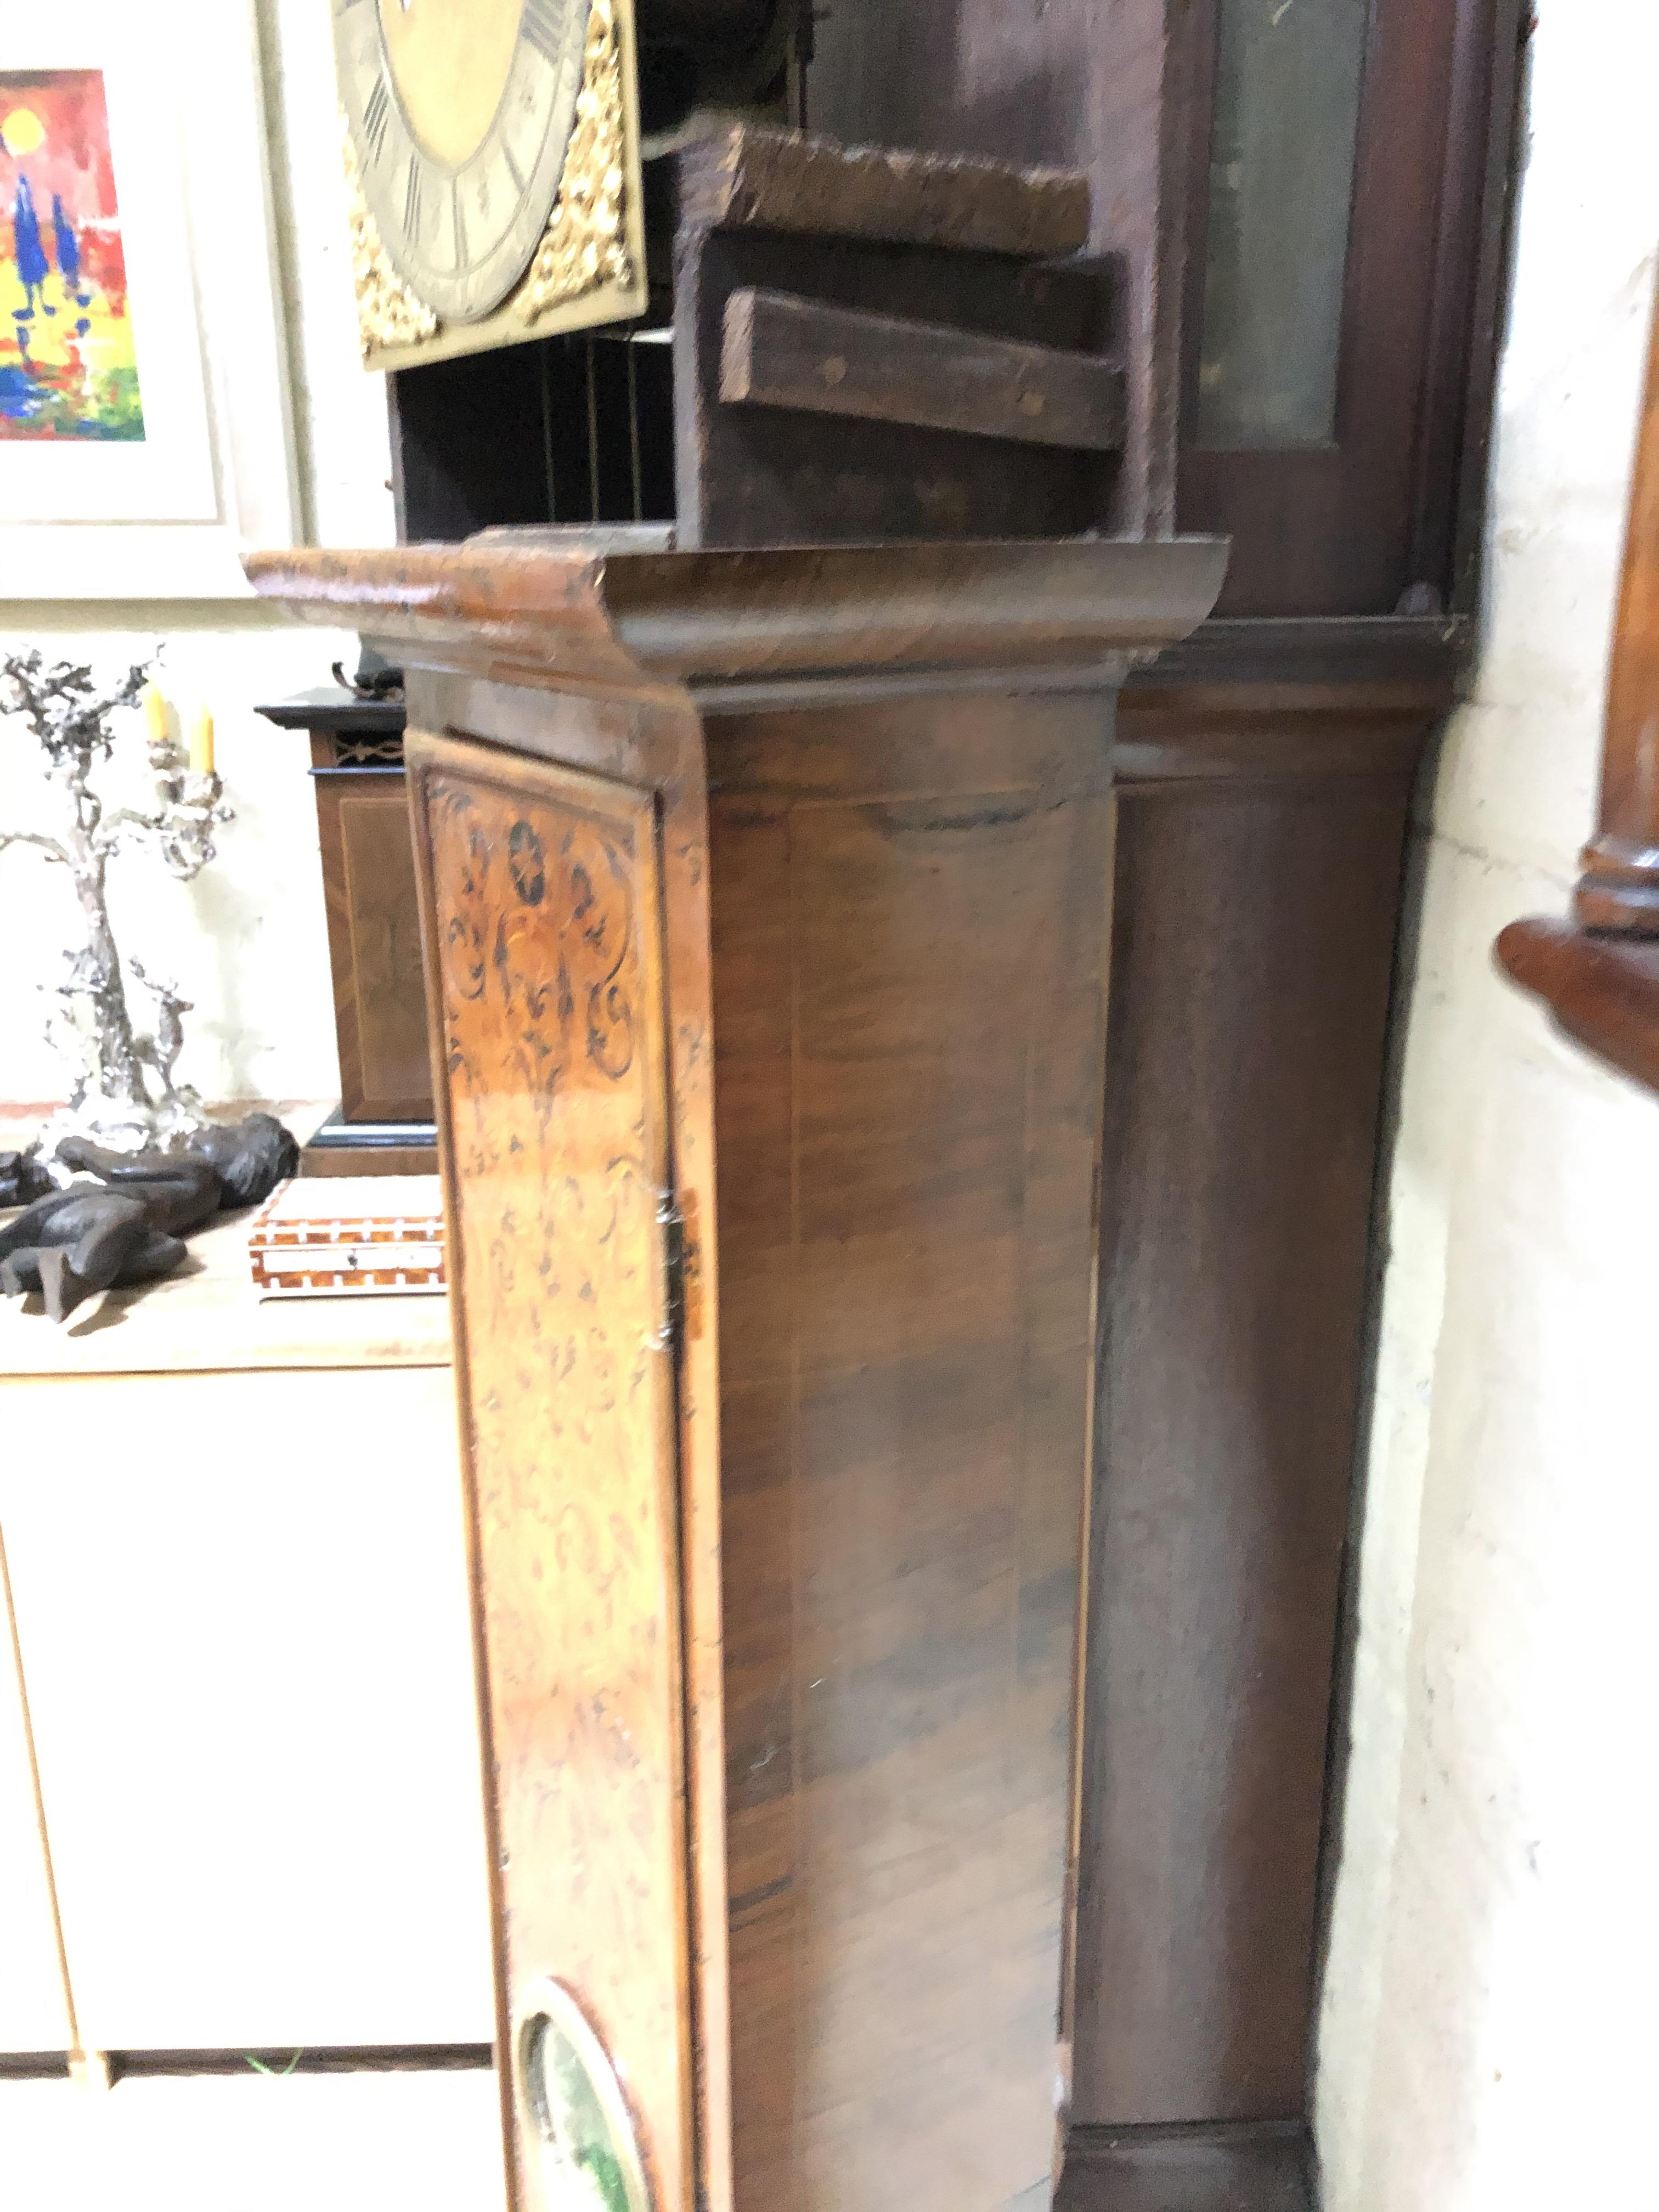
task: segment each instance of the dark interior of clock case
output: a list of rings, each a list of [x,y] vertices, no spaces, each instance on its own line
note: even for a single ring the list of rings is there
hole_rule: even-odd
[[[407,540],[458,540],[484,526],[673,520],[672,350],[668,326],[647,319],[639,325],[557,337],[398,373],[392,378],[393,452],[400,533]]]

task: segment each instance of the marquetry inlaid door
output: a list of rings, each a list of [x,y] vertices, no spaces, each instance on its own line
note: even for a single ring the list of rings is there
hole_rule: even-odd
[[[673,1188],[665,1038],[663,904],[655,810],[650,793],[470,744],[412,733],[409,747],[434,1038],[440,1041],[439,1123],[451,1218],[452,1283],[501,1987],[498,2041],[519,2206],[557,2212],[562,2197],[526,2042],[553,1983],[568,1995],[613,2066],[656,2212],[678,2212],[692,2202],[684,1741],[674,1342],[668,1278]]]

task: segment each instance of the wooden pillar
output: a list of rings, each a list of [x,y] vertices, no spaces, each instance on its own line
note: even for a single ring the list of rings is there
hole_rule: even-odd
[[[1092,1530],[1078,1949],[1076,2066],[1066,2212],[1308,2212],[1318,2202],[1305,2114],[1317,1969],[1322,1845],[1335,1852],[1328,1802],[1332,1682],[1360,1393],[1367,1238],[1404,837],[1413,778],[1426,736],[1450,698],[1455,653],[1411,623],[1362,624],[1334,642],[1321,624],[1218,622],[1135,680],[1120,701],[1115,778],[1118,809],[1103,1164],[1097,1483]]]

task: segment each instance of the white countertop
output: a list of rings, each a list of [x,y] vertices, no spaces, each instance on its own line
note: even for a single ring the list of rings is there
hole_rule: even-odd
[[[259,1300],[250,1279],[246,1235],[258,1209],[251,1208],[220,1220],[188,1238],[190,1255],[179,1273],[155,1284],[91,1297],[59,1327],[46,1317],[40,1297],[0,1299],[0,1378],[252,1370],[449,1365],[451,1356],[447,1298],[441,1294],[394,1293]],[[289,1105],[274,1109],[303,1141],[328,1109]],[[0,1117],[0,1147],[27,1139],[7,1117]]]

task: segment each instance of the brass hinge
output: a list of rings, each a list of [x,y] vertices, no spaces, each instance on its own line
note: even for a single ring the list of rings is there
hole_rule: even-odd
[[[658,1333],[657,1349],[678,1348],[684,1341],[686,1316],[686,1284],[690,1242],[687,1236],[685,1217],[672,1192],[664,1190],[658,1198],[657,1221],[663,1233],[665,1288],[664,1319]]]

